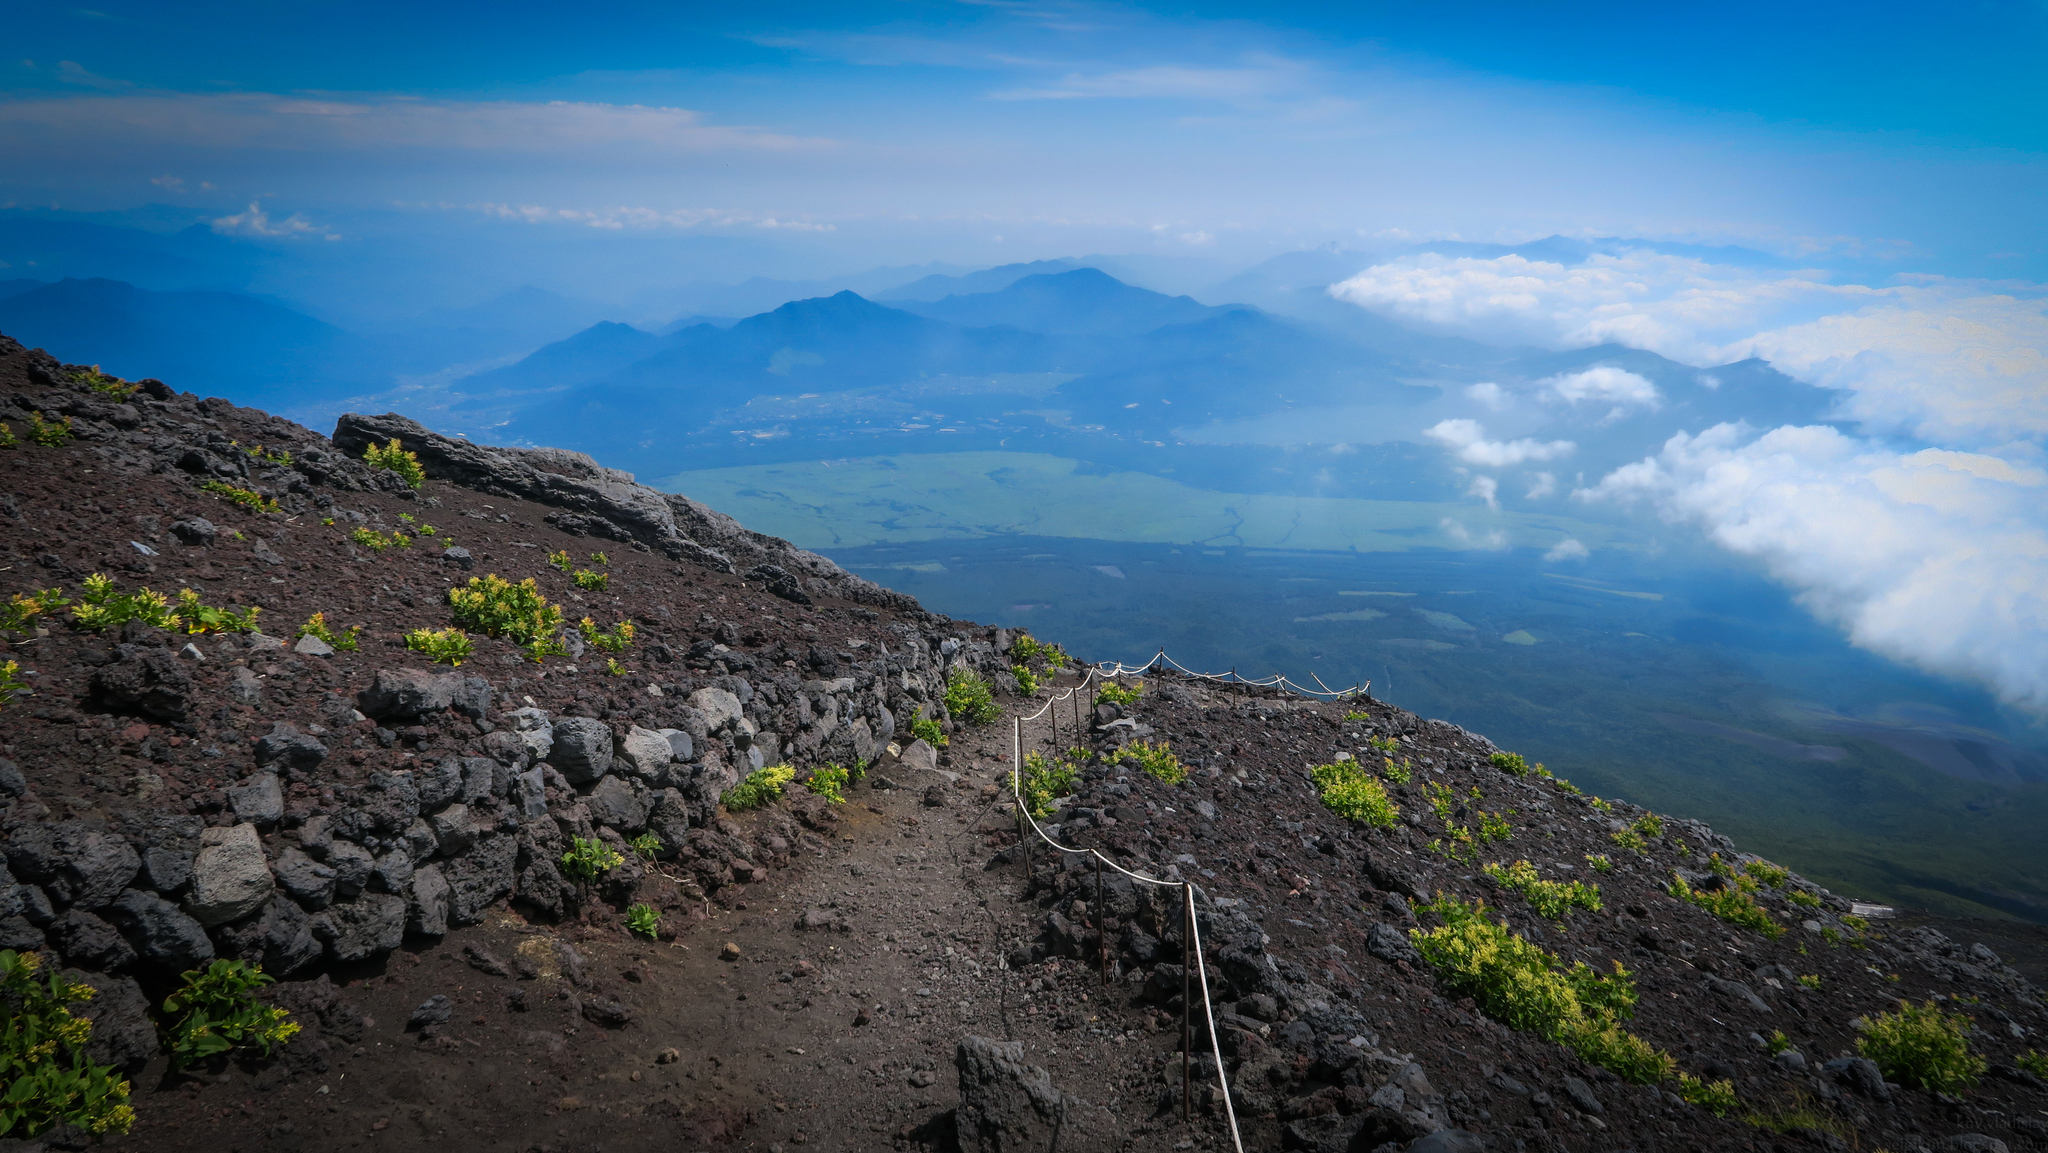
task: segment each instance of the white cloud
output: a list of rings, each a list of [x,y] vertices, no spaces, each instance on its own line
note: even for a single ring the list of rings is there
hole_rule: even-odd
[[[1543,555],[1544,562],[1555,563],[1567,560],[1583,560],[1590,556],[1590,550],[1575,538],[1567,537],[1560,541]]]
[[[1503,411],[1512,404],[1512,399],[1499,384],[1492,382],[1482,382],[1466,387],[1465,394],[1493,411]]]
[[[1426,430],[1425,434],[1453,449],[1461,461],[1483,467],[1508,467],[1526,462],[1552,460],[1572,453],[1577,446],[1571,441],[1540,442],[1527,438],[1506,442],[1486,440],[1483,426],[1470,419],[1455,418],[1443,420]]]
[[[1532,500],[1545,498],[1555,493],[1557,486],[1556,476],[1548,471],[1541,471],[1531,474],[1530,486],[1526,493],[1526,498]]]
[[[1507,547],[1507,538],[1504,531],[1497,529],[1481,534],[1475,534],[1462,523],[1451,518],[1445,518],[1440,521],[1439,529],[1452,539],[1460,543],[1483,549],[1497,551]]]
[[[1638,250],[1569,265],[1508,256],[1486,259],[1425,255],[1374,266],[1329,289],[1333,296],[1434,327],[1490,341],[1569,348],[1616,342],[1703,367],[1759,355],[1800,380],[1845,391],[1843,411],[1874,432],[1907,433],[1937,442],[1994,445],[2006,439],[2048,437],[2048,323],[2041,286],[1973,283],[1927,278],[1883,287],[1831,283],[1823,273],[1743,268]]]
[[[339,236],[330,232],[325,228],[312,223],[296,212],[282,220],[273,220],[264,210],[259,202],[252,201],[244,212],[219,217],[210,222],[214,232],[221,234],[273,238],[298,238],[321,236],[328,240],[338,240]]]
[[[1498,510],[1498,481],[1490,476],[1480,475],[1474,477],[1467,491],[1468,495],[1476,496],[1483,500],[1491,509]]]
[[[2009,702],[2043,713],[2048,708],[2048,579],[2048,471],[1988,455],[1940,449],[1904,453],[1824,427],[1783,427],[1759,436],[1745,426],[1722,424],[1698,434],[1674,435],[1657,455],[1623,467],[1574,495],[1588,500],[1648,500],[1670,521],[1698,523],[1719,545],[1760,561],[1818,617],[1842,624],[1857,645],[1937,673],[1982,681]]]
[[[1589,402],[1613,405],[1612,415],[1621,413],[1632,406],[1654,410],[1659,407],[1660,395],[1654,384],[1641,375],[1604,364],[1576,373],[1553,376],[1537,382],[1546,394],[1574,405]]]

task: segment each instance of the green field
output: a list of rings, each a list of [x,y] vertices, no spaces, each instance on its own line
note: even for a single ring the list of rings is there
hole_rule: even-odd
[[[1592,548],[1631,547],[1624,535],[1613,527],[1561,517],[1501,512],[1470,504],[1233,493],[1209,490],[1146,473],[1113,471],[1071,459],[1035,453],[967,452],[904,455],[714,469],[680,473],[654,482],[662,489],[686,494],[741,520],[746,526],[815,549],[860,547],[887,543],[1025,535],[1123,540],[1132,542],[1349,552],[1399,552],[1419,548],[1549,548],[1569,536]]]

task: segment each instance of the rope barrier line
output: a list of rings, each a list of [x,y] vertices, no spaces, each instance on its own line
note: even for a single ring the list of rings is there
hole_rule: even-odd
[[[1058,843],[1044,831],[1022,800],[1021,787],[1023,762],[1022,739],[1023,716],[1013,717],[1013,793],[1017,814],[1039,839],[1062,853],[1090,855],[1097,864],[1098,931],[1105,981],[1107,977],[1107,934],[1101,907],[1100,868],[1105,865],[1138,882],[1181,890],[1184,913],[1184,942],[1189,956],[1184,958],[1183,1041],[1184,1074],[1183,1079],[1184,1113],[1190,1112],[1191,1076],[1187,1071],[1192,1052],[1188,1030],[1193,1006],[1186,990],[1189,968],[1199,976],[1205,1017],[1215,1059],[1217,1080],[1236,1153],[1244,1152],[1230,1096],[1230,1090],[1220,1052],[1220,1044],[1206,979],[1206,961],[1200,946],[1194,898],[1196,887],[1188,880],[1171,881],[1147,876],[1122,867],[1096,849],[1071,847]],[[1069,694],[1083,691],[1098,673],[1092,668]],[[1051,701],[1030,719],[1043,715],[1053,706]]]

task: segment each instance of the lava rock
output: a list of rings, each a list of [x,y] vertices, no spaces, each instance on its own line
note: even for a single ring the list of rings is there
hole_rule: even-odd
[[[437,673],[416,669],[379,669],[374,676],[371,685],[358,694],[357,706],[367,717],[378,720],[415,721],[449,709],[463,687],[463,678],[457,673]]]
[[[570,717],[555,723],[552,730],[553,743],[546,759],[572,784],[581,785],[598,781],[609,772],[613,758],[613,740],[610,728],[594,718]]]
[[[421,867],[415,872],[408,897],[407,931],[414,934],[437,937],[447,934],[451,904],[451,888],[438,866],[428,865]]]
[[[135,711],[166,722],[179,723],[187,719],[192,685],[190,673],[171,653],[156,645],[124,644],[117,646],[117,660],[94,672],[88,686],[93,697],[118,711]]]
[[[201,848],[194,862],[191,890],[185,900],[186,910],[203,925],[214,926],[234,921],[262,907],[276,887],[255,824],[242,824],[207,829],[201,839]]]
[[[263,829],[274,826],[284,814],[284,795],[277,773],[261,773],[242,784],[230,787],[226,790],[230,806],[242,821]]]
[[[135,951],[111,924],[91,913],[73,909],[58,917],[46,930],[47,940],[69,964],[88,969],[107,971],[123,968],[137,959]]]
[[[450,888],[449,922],[453,925],[470,925],[481,921],[485,910],[511,893],[514,887],[517,840],[514,836],[500,834],[480,837],[465,855],[436,865]]]
[[[1584,1081],[1575,1077],[1566,1076],[1563,1080],[1563,1086],[1566,1097],[1572,1102],[1573,1107],[1584,1113],[1593,1114],[1605,1113],[1603,1104]]]
[[[364,890],[370,879],[375,863],[374,857],[365,849],[351,841],[335,840],[328,846],[325,864],[334,871],[334,896],[343,900],[353,899]]]
[[[273,725],[272,731],[257,742],[256,757],[258,765],[279,765],[286,769],[306,771],[316,768],[329,754],[329,749],[317,739],[301,732],[293,725],[279,722]]]
[[[269,975],[283,977],[303,968],[322,957],[323,947],[311,932],[311,918],[293,902],[280,896],[270,901],[257,915],[217,931],[221,953],[260,965]]]
[[[1381,922],[1375,922],[1368,928],[1366,944],[1367,951],[1376,957],[1391,964],[1405,962],[1412,966],[1421,964],[1421,955],[1406,934],[1392,926]]]
[[[99,909],[114,900],[135,877],[142,861],[124,838],[96,830],[76,821],[49,823],[25,822],[8,825],[6,855],[11,872],[19,879],[42,887],[55,904],[89,910]]]
[[[484,677],[464,677],[450,703],[450,709],[473,720],[479,720],[486,716],[490,708],[493,691],[488,681]]]
[[[1024,1065],[1022,1042],[997,1042],[970,1035],[959,1042],[955,1056],[960,1102],[956,1114],[958,1140],[963,1153],[1000,1153],[1043,1146],[1064,1126],[1066,1098],[1053,1086],[1048,1072],[1042,1067]]]
[[[185,545],[202,547],[212,545],[218,534],[218,529],[213,523],[201,516],[173,522],[169,527],[169,532]]]
[[[428,819],[439,852],[444,856],[453,857],[463,855],[474,843],[479,832],[471,819],[469,807],[460,803],[450,805],[441,812]]]
[[[140,956],[154,966],[171,971],[185,971],[212,960],[216,954],[215,948],[201,924],[176,906],[152,893],[132,889],[123,892],[104,911],[103,916],[117,928]]]
[[[281,852],[272,866],[273,875],[293,900],[307,910],[317,912],[331,903],[336,891],[336,870],[314,860],[300,849],[288,848]]]
[[[613,828],[623,833],[633,833],[645,827],[647,816],[647,805],[639,798],[630,782],[618,776],[606,776],[585,799],[592,821],[596,824]]]
[[[364,960],[390,951],[402,944],[407,912],[407,902],[399,896],[371,893],[351,902],[335,905],[311,918],[313,935],[324,943],[334,960],[344,962]]]
[[[228,687],[229,697],[234,703],[249,706],[260,706],[263,700],[262,680],[259,676],[245,666],[238,666],[231,671]]]
[[[1890,1101],[1890,1092],[1876,1063],[1868,1058],[1854,1057],[1840,1057],[1827,1062],[1821,1067],[1824,1073],[1861,1095],[1880,1101]]]
[[[616,755],[619,768],[650,780],[657,780],[663,777],[669,764],[677,758],[676,750],[669,739],[659,732],[634,726],[618,744]],[[688,740],[687,734],[678,734]]]
[[[442,994],[436,994],[418,1005],[412,1012],[408,1020],[407,1029],[412,1031],[446,1023],[453,1015],[453,1006],[449,997]]]

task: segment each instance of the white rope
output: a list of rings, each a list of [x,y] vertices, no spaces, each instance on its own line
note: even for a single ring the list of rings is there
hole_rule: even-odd
[[[1220,1039],[1217,1035],[1199,935],[1198,917],[1189,916],[1188,921],[1206,1015],[1209,1022],[1213,1054],[1216,1062],[1218,1082],[1233,1140],[1237,1153],[1243,1153],[1229,1088],[1224,1072],[1223,1060],[1220,1051]],[[1190,881],[1189,886],[1190,894],[1196,889]]]
[[[1021,734],[1024,717],[1014,717],[1013,738],[1013,796],[1017,811],[1039,839],[1062,853],[1088,855],[1133,880],[1157,886],[1181,889],[1188,907],[1187,923],[1192,962],[1200,979],[1206,1020],[1217,1065],[1217,1074],[1235,1151],[1244,1153],[1220,1051],[1220,1044],[1206,980],[1206,962],[1202,952],[1193,904],[1194,884],[1188,880],[1172,881],[1151,877],[1126,869],[1095,849],[1065,846],[1054,840],[1046,833],[1023,802],[1021,792],[1022,768]],[[1098,933],[1103,939],[1099,947],[1107,951],[1106,931],[1101,925],[1102,911],[1097,909]],[[1085,676],[1083,682],[1071,691],[1080,692],[1090,681]],[[1051,707],[1049,703],[1034,718]]]

